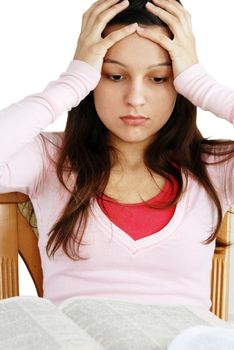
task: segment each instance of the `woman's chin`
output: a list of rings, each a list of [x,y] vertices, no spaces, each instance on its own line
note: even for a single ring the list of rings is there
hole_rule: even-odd
[[[145,144],[149,144],[155,136],[156,135],[148,135],[150,136],[143,135],[139,136],[141,135],[135,136],[137,135],[123,135],[113,134],[111,131],[110,134],[110,140],[112,144],[120,143],[133,144],[141,144],[139,143]]]

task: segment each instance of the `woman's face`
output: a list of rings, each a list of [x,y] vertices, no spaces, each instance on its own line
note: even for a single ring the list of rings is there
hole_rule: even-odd
[[[142,142],[147,145],[158,131],[160,130],[169,119],[174,107],[177,95],[176,91],[173,84],[173,75],[170,57],[167,51],[157,44],[134,33],[118,42],[109,49],[104,58],[100,80],[94,91],[94,102],[97,113],[103,123],[109,131],[109,135],[111,144],[118,144],[118,142],[135,143]],[[140,125],[130,125],[119,118],[126,115],[142,115],[148,118]],[[120,25],[113,25],[105,29],[104,35],[108,34],[112,31],[120,28]],[[155,30],[161,32],[166,30],[155,26]],[[107,62],[113,60],[120,62],[121,64]],[[152,65],[156,65],[153,67],[148,67]]]

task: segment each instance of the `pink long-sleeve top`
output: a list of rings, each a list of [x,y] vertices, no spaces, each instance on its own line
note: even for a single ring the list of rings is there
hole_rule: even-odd
[[[100,73],[90,65],[82,61],[76,60],[70,63],[68,68],[59,79],[48,84],[43,92],[31,95],[19,102],[11,105],[0,112],[0,193],[18,191],[28,194],[34,206],[39,230],[39,246],[44,277],[43,285],[45,297],[58,304],[67,298],[75,296],[103,296],[133,301],[158,303],[202,305],[206,308],[210,308],[210,276],[215,242],[204,246],[201,242],[208,238],[217,220],[215,207],[204,190],[193,177],[189,177],[188,186],[180,201],[167,217],[159,228],[155,226],[155,231],[146,232],[142,226],[140,233],[135,237],[121,226],[121,220],[112,222],[105,214],[97,200],[90,201],[90,215],[83,239],[86,244],[81,246],[80,255],[89,259],[76,261],[69,259],[60,249],[56,254],[54,259],[48,259],[45,250],[49,231],[61,212],[69,198],[69,193],[62,187],[57,178],[54,166],[50,161],[41,141],[41,134],[48,125],[54,122],[59,115],[77,105],[99,83]],[[206,73],[201,64],[195,64],[179,75],[174,82],[177,91],[205,110],[209,110],[232,123],[234,122],[234,91],[223,87]],[[234,202],[234,190],[232,184],[234,161],[231,159],[221,165],[207,166],[208,172],[218,193],[224,214]],[[43,133],[58,144],[62,141],[57,133]],[[48,142],[49,155],[56,155],[57,148]],[[71,176],[68,180],[68,186],[74,184],[75,178]],[[214,161],[213,157],[209,156],[209,161]],[[182,171],[183,181],[185,177]],[[138,213],[143,213],[145,209]]]

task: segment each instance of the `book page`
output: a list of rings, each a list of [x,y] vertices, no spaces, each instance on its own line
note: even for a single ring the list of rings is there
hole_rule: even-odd
[[[92,338],[76,325],[53,304],[48,300],[36,297],[21,296],[6,299],[0,301],[0,350],[57,350],[61,349],[70,350],[104,350]]]
[[[216,327],[200,326],[194,326],[196,327],[189,328],[181,333],[173,340],[168,349],[169,350],[188,350],[186,349],[193,350],[201,349],[218,350],[227,350],[234,349],[234,329]]]
[[[131,303],[126,301],[97,297],[80,297],[67,300],[60,306],[64,313],[70,317],[74,322],[82,328],[101,344],[105,349],[112,350],[162,350],[166,349],[174,338],[181,332],[187,328],[198,325],[214,325],[223,327],[227,327],[227,323],[221,320],[209,311],[197,307],[175,306],[168,306],[152,304]]]

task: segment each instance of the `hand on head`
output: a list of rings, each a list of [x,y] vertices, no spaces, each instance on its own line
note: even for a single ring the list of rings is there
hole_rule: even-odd
[[[112,32],[103,39],[101,35],[108,22],[120,12],[124,10],[129,5],[128,1],[123,1],[117,4],[116,3],[120,0],[97,0],[84,14],[82,20],[81,33],[79,37],[75,54],[74,59],[85,61],[100,71],[103,63],[103,59],[108,49],[120,40],[136,31],[137,23],[125,26],[118,30]]]
[[[160,18],[161,20],[167,24],[174,37],[172,39],[167,35],[161,32],[155,31],[153,26],[145,27],[143,31],[138,30],[140,27],[137,28],[137,33],[142,37],[149,39],[158,44],[168,51],[172,61],[172,63],[174,78],[187,68],[196,63],[198,63],[198,59],[196,51],[195,39],[192,31],[191,16],[176,0],[152,0],[157,6],[148,2],[146,5],[146,9]]]

